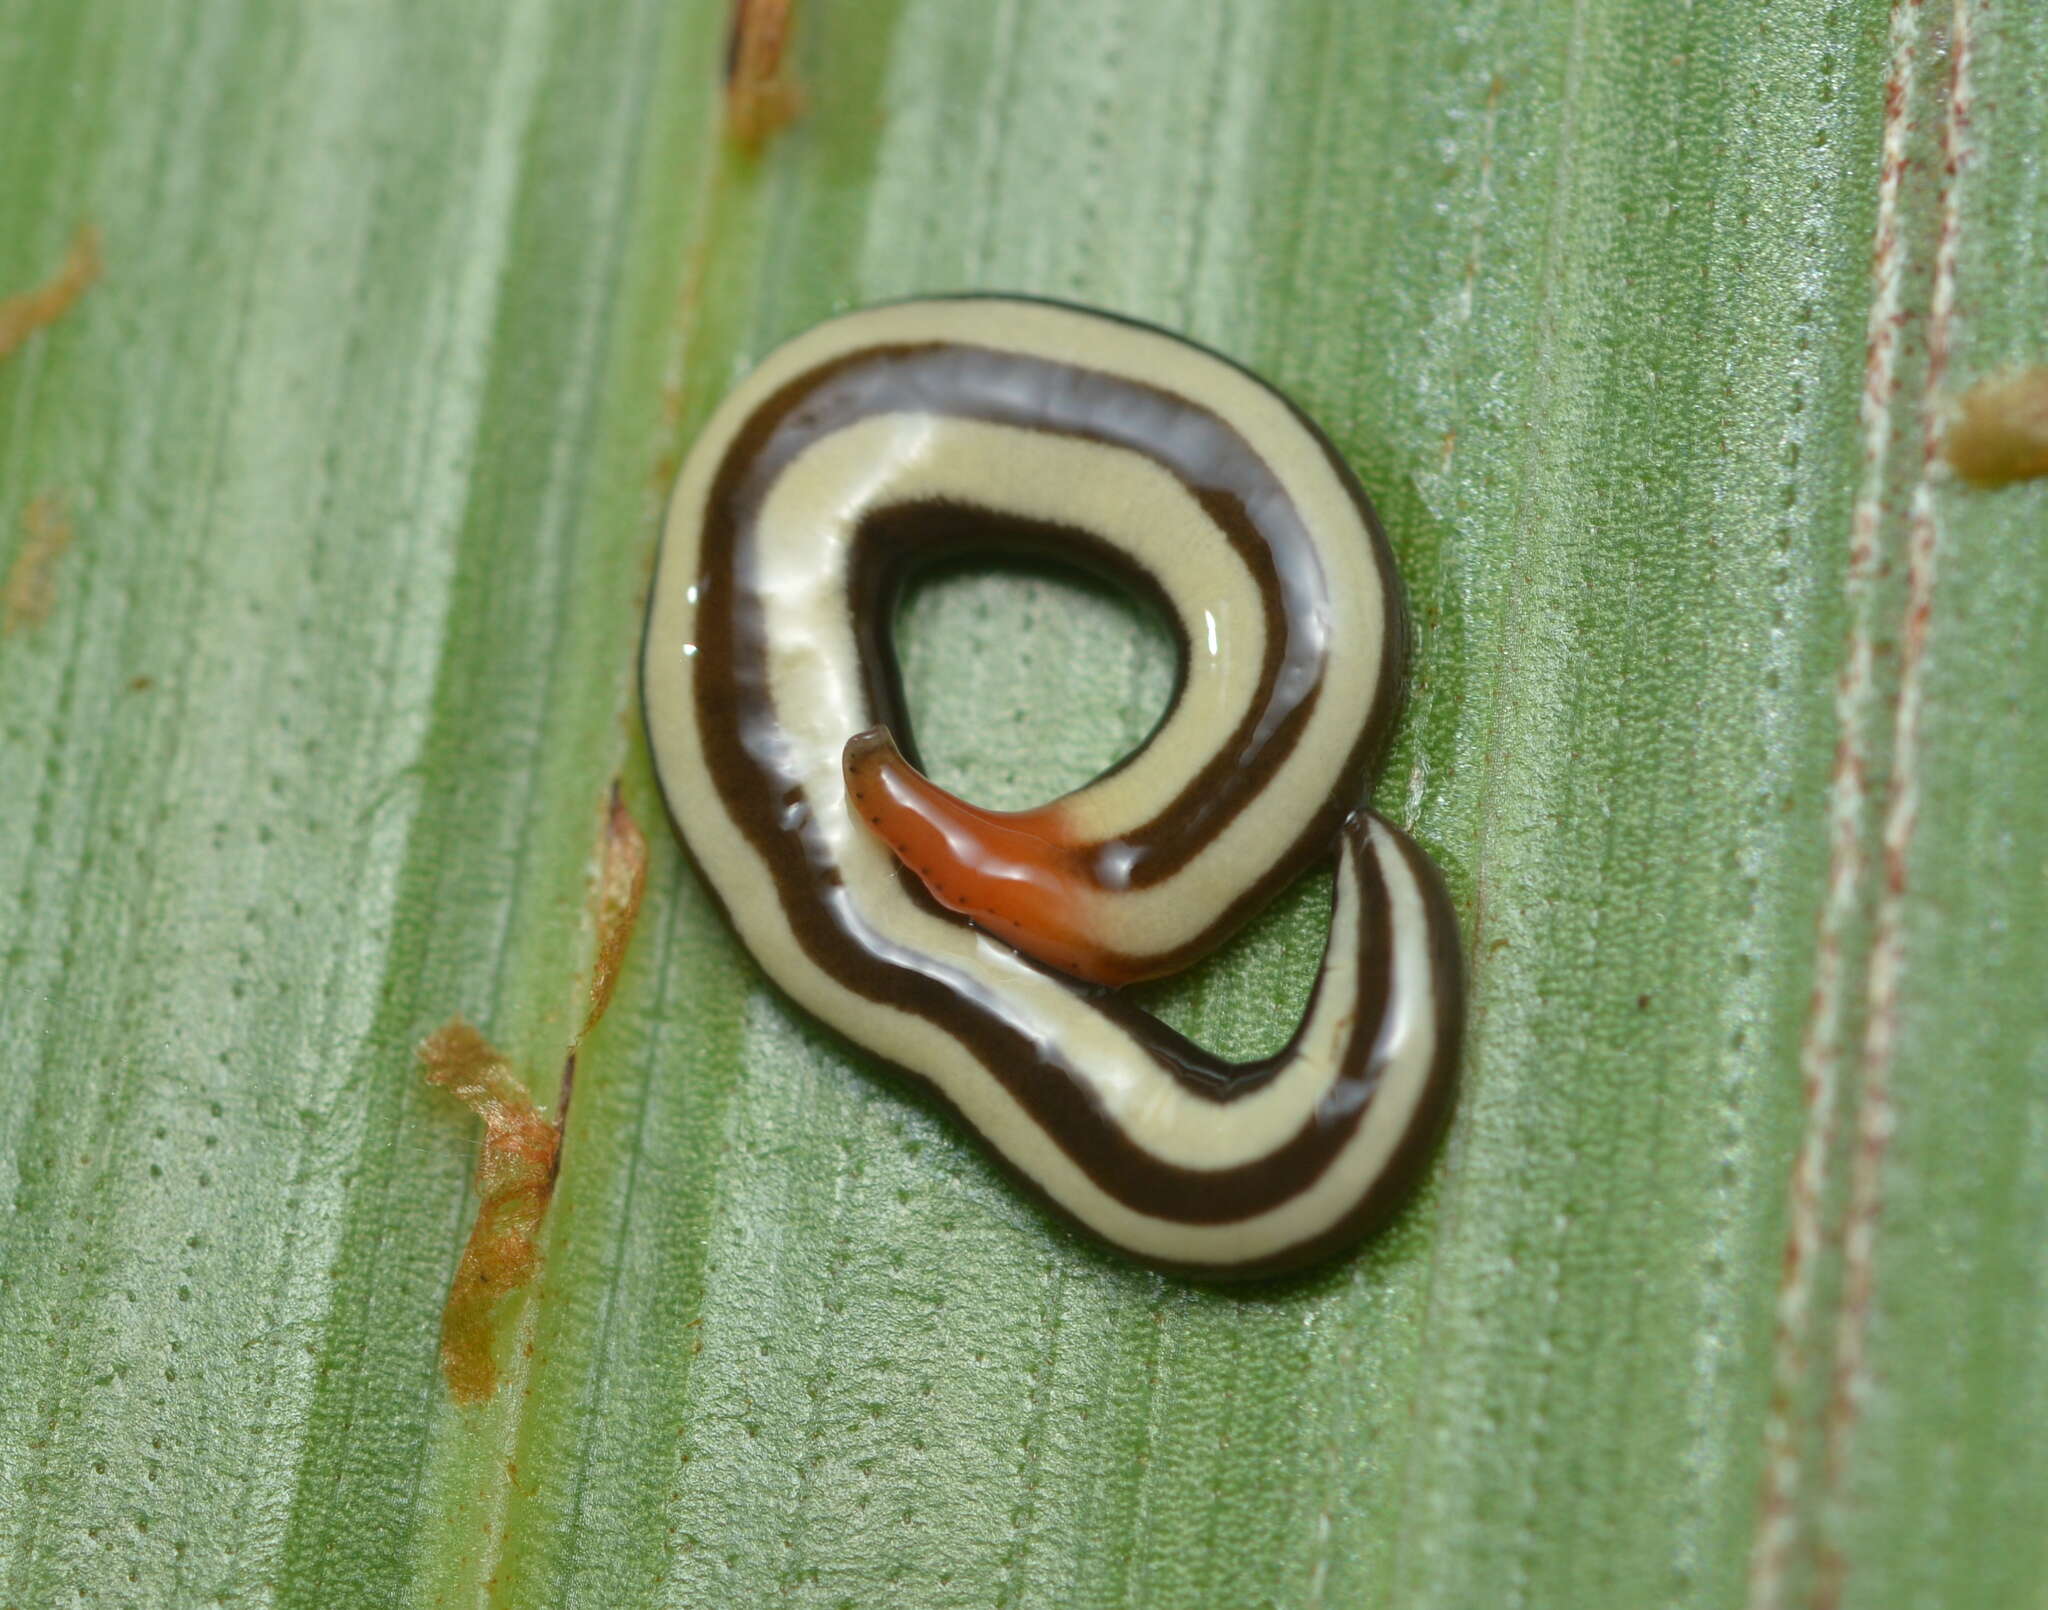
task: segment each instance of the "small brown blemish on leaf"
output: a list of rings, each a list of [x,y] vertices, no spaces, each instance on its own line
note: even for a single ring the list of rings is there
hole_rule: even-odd
[[[25,541],[9,570],[0,598],[4,600],[4,634],[11,635],[22,628],[40,625],[50,616],[56,601],[56,566],[77,535],[58,495],[46,492],[29,500],[21,515]]]
[[[32,335],[59,320],[102,273],[99,233],[89,225],[81,225],[74,235],[63,264],[40,285],[0,301],[0,359],[4,359]]]
[[[494,1395],[498,1382],[491,1320],[499,1299],[530,1281],[539,1262],[535,1236],[552,1195],[560,1149],[560,1129],[542,1115],[504,1057],[467,1021],[457,1016],[421,1044],[418,1055],[428,1081],[450,1091],[482,1120],[484,1131],[474,1180],[480,1204],[444,1309],[440,1357],[450,1392],[460,1404],[479,1404]]]
[[[729,137],[747,149],[757,149],[767,138],[794,120],[802,110],[802,92],[785,70],[784,58],[793,18],[794,0],[734,0],[726,67],[726,121]]]
[[[608,1008],[645,893],[649,854],[646,839],[625,804],[618,784],[614,781],[609,798],[595,899],[597,944],[590,985],[588,1011],[578,1042],[592,1030]]]
[[[2048,366],[2037,366],[1993,376],[1976,383],[1953,402],[1942,440],[1942,454],[1958,476],[1974,487],[1989,489],[2048,474]]]

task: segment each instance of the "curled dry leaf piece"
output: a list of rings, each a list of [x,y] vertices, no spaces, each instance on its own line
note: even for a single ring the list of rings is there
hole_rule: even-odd
[[[59,320],[102,273],[99,234],[92,226],[81,226],[75,233],[63,264],[42,285],[0,301],[0,358],[5,358],[37,331]]]
[[[1956,400],[1942,440],[1942,454],[1958,476],[1972,486],[1989,489],[2048,474],[2048,366],[2035,366],[1986,378],[1968,389]]]
[[[491,1320],[497,1299],[529,1282],[537,1266],[536,1234],[551,1198],[559,1156],[560,1130],[541,1114],[503,1056],[467,1021],[457,1016],[428,1038],[418,1052],[428,1082],[444,1087],[475,1112],[485,1126],[474,1179],[479,1199],[477,1216],[454,1277],[442,1320],[441,1364],[452,1395],[464,1405],[486,1401],[498,1386]]]
[[[31,499],[22,512],[25,541],[10,567],[4,587],[0,587],[0,604],[4,604],[4,634],[11,635],[22,628],[39,625],[49,618],[56,601],[55,566],[75,540],[75,530],[56,493],[43,493]]]
[[[784,56],[793,19],[794,0],[735,0],[728,48],[726,78],[726,116],[728,133],[741,145],[753,149],[796,118],[802,108],[802,92],[784,70]]]

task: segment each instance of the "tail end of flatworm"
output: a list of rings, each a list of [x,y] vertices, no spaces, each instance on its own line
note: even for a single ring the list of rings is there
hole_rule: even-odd
[[[932,783],[904,758],[886,727],[875,727],[850,738],[842,755],[850,809],[883,841],[940,905],[964,916],[1028,956],[1069,975],[1095,983],[1119,985],[1146,975],[1090,933],[1091,877],[1056,805],[1023,812],[996,812],[974,806]]]

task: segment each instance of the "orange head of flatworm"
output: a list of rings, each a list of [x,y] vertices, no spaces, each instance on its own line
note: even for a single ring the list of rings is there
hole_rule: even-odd
[[[1146,969],[1107,947],[1089,924],[1098,883],[1090,869],[1090,847],[1077,840],[1059,803],[1021,812],[997,812],[974,806],[932,783],[905,759],[886,728],[877,726],[850,739],[842,755],[850,809],[886,844],[939,904],[964,916],[1027,955],[1071,976],[1113,986],[1149,975]]]

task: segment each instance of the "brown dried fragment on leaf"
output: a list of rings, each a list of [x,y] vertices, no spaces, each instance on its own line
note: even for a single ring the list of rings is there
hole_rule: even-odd
[[[476,1404],[491,1398],[499,1381],[494,1357],[492,1316],[499,1299],[530,1281],[539,1263],[536,1236],[552,1194],[559,1158],[560,1130],[541,1114],[503,1056],[467,1021],[457,1016],[421,1044],[418,1053],[427,1081],[450,1091],[482,1120],[484,1130],[474,1179],[479,1202],[476,1219],[458,1265],[444,1311],[440,1352],[442,1369],[452,1395],[461,1404]]]
[[[99,233],[89,225],[81,225],[74,235],[63,264],[39,286],[0,301],[0,359],[4,359],[32,335],[59,320],[102,273]]]
[[[1942,440],[1942,454],[1956,474],[1973,487],[1990,489],[2048,474],[2048,367],[2036,366],[1990,377],[1974,385],[1953,402]]]
[[[596,944],[585,1019],[565,1057],[558,1099],[558,1121],[566,1122],[580,1047],[608,1008],[644,896],[648,862],[647,841],[624,802],[618,783],[614,781],[609,798],[594,904]]]
[[[579,1040],[593,1029],[608,1007],[645,892],[649,853],[646,839],[626,805],[616,781],[610,792],[596,898],[597,949],[592,972],[588,1012]]]
[[[21,516],[26,539],[9,569],[4,587],[0,587],[0,602],[4,602],[4,624],[0,624],[0,632],[10,636],[22,628],[40,625],[50,617],[56,603],[56,565],[75,540],[75,530],[56,493],[42,493],[28,501]]]
[[[794,120],[802,111],[802,92],[785,70],[784,58],[793,19],[794,0],[734,0],[726,67],[726,123],[729,136],[747,149],[757,149],[768,137]]]

